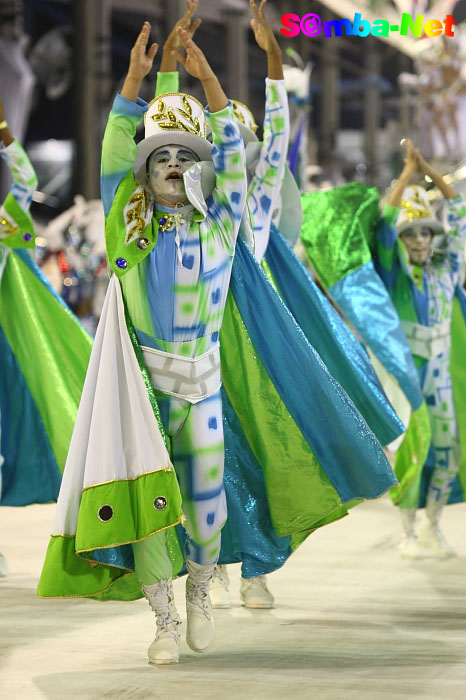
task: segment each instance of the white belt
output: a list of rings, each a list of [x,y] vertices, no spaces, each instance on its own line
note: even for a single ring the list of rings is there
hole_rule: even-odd
[[[429,327],[419,324],[403,320],[401,324],[412,353],[426,359],[431,359],[449,350],[451,344],[450,327],[450,320],[447,320],[440,324]]]
[[[176,355],[144,346],[141,346],[145,363],[153,385],[155,389],[169,395],[184,399],[193,404],[199,402],[217,392],[221,386],[220,361],[220,348],[218,344],[213,348],[199,357],[192,358]]]

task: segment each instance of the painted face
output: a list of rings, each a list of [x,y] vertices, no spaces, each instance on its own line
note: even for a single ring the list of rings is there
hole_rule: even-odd
[[[407,229],[401,234],[401,239],[404,244],[408,254],[410,262],[417,264],[421,264],[425,262],[430,255],[430,249],[432,238],[432,231],[429,227],[423,226],[414,226]]]
[[[161,147],[153,152],[150,156],[148,162],[148,180],[157,203],[168,206],[174,206],[179,203],[186,204],[188,201],[185,190],[183,178],[183,173],[199,160],[194,152],[182,146],[176,145],[170,145]]]

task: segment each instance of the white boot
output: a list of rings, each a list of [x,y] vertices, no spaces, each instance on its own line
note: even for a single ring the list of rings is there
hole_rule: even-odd
[[[420,545],[432,556],[439,559],[443,559],[457,556],[455,550],[448,544],[439,527],[439,521],[443,508],[443,504],[438,502],[433,499],[428,499],[425,511],[425,518],[418,529],[418,537]]]
[[[9,572],[9,568],[8,563],[6,559],[2,553],[0,551],[0,577],[5,577],[7,576]]]
[[[217,565],[212,578],[210,586],[210,596],[212,608],[217,609],[226,609],[230,608],[229,579],[226,566],[221,566]]]
[[[186,641],[191,649],[200,653],[207,651],[215,639],[215,629],[209,592],[210,583],[214,573],[215,565],[202,566],[190,560],[186,560],[188,575],[186,583],[186,598],[187,628]]]
[[[157,630],[155,638],[148,650],[149,663],[160,665],[165,664],[173,664],[179,662],[179,645],[180,637],[179,628],[181,621],[175,607],[173,589],[171,580],[163,580],[155,584],[147,585],[142,585],[142,590],[156,616],[157,626]]]
[[[248,579],[241,577],[241,581],[240,594],[243,605],[248,608],[259,609],[270,609],[274,607],[274,598],[267,586],[265,574],[252,578]]]
[[[415,532],[415,528],[416,508],[399,508],[402,523],[403,533],[401,541],[399,545],[399,549],[401,557],[407,559],[419,559],[423,557]]]

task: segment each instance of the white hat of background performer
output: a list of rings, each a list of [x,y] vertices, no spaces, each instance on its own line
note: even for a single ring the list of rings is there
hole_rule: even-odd
[[[427,192],[422,186],[414,185],[406,188],[403,192],[401,204],[396,226],[399,235],[406,230],[415,226],[424,226],[430,228],[433,233],[443,233],[444,229],[433,213],[428,197]]]

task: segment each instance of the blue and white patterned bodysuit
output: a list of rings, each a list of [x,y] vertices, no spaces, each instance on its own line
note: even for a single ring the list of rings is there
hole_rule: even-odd
[[[245,156],[239,131],[230,106],[215,114],[208,114],[213,136],[212,155],[218,184],[205,202],[203,212],[197,212],[190,206],[174,209],[158,206],[155,215],[173,219],[172,225],[159,233],[155,247],[142,261],[121,278],[122,289],[131,320],[139,339],[157,396],[163,423],[171,444],[171,454],[180,485],[187,534],[186,557],[204,565],[215,563],[219,555],[221,529],[226,519],[226,502],[223,483],[224,445],[220,385],[203,400],[193,402],[176,393],[167,393],[163,382],[158,383],[150,368],[151,351],[160,351],[184,358],[194,358],[219,350],[219,336],[229,285],[236,241],[246,196]],[[169,575],[168,557],[159,542],[166,536],[163,532],[133,546],[137,574],[142,584],[150,584]],[[147,107],[141,100],[136,105],[119,96],[115,102],[107,129],[119,129],[128,139],[121,147],[129,154],[126,171],[132,167],[135,153],[134,136],[136,127]],[[111,176],[102,180],[104,206],[109,210],[115,189],[115,178]],[[108,171],[110,157],[104,154]],[[121,170],[121,150],[118,157]]]

